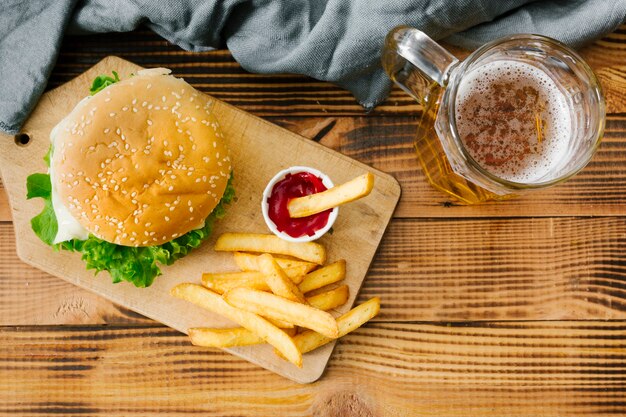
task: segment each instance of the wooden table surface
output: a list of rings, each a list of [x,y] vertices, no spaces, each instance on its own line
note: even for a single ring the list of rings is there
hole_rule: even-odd
[[[404,193],[359,297],[359,302],[376,295],[382,297],[382,312],[372,323],[339,341],[323,378],[309,386],[297,384],[223,352],[192,347],[184,335],[21,263],[16,256],[14,234],[4,192],[0,194],[0,415],[89,415],[124,416],[182,415],[225,416],[506,416],[625,415],[626,407],[626,25],[615,32],[581,51],[603,82],[608,104],[606,131],[601,148],[587,168],[564,185],[510,201],[471,207],[459,205],[428,186],[411,147],[420,107],[398,89],[373,113],[365,114],[348,93],[332,85],[296,75],[253,75],[242,70],[227,51],[191,54],[183,51],[148,31],[66,39],[49,84],[51,88],[69,80],[107,55],[117,55],[147,67],[166,66],[201,90],[397,177]]]

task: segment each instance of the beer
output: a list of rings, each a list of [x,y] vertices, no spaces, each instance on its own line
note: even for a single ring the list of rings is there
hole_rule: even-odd
[[[533,66],[519,61],[494,61],[468,72],[458,86],[455,104],[455,125],[464,148],[478,166],[502,180],[527,184],[551,180],[566,163],[573,123],[569,101],[548,74]],[[435,126],[443,89],[435,84],[430,89],[424,101],[424,110],[418,126],[415,148],[423,170],[432,185],[453,195],[466,203],[472,203],[505,198],[486,190],[453,171],[441,145]]]
[[[497,177],[511,182],[532,183],[551,180],[566,159],[569,141],[572,136],[572,121],[568,100],[555,83],[545,72],[534,66],[519,61],[494,61],[470,71],[459,85],[456,98],[455,111],[457,132],[466,150],[478,165]]]

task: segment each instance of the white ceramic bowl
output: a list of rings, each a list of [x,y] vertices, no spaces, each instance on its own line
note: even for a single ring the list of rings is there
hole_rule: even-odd
[[[309,172],[322,179],[322,183],[329,189],[335,186],[327,175],[314,168],[302,166],[293,166],[277,173],[269,182],[264,190],[261,205],[263,217],[270,231],[282,239],[293,242],[310,242],[318,239],[326,233],[333,225],[338,215],[339,207],[334,207],[329,216],[327,224],[322,228],[318,230],[311,236],[306,235],[296,238],[278,230],[275,224],[270,218],[268,213],[269,209],[268,199],[275,184],[285,178],[286,174],[294,174],[300,172]]]

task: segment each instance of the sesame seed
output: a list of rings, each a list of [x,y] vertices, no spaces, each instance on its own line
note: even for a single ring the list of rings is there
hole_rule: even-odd
[[[150,227],[151,226],[151,222],[149,222],[145,224],[146,227]]]
[[[147,122],[148,125],[151,126],[152,126],[153,122],[152,121],[148,119]]]
[[[147,87],[147,89],[150,89],[152,86],[152,84],[148,84]]]
[[[174,187],[173,186],[169,186],[168,189],[169,191],[173,191]]]
[[[189,207],[189,211],[192,212],[193,212],[193,207]]]
[[[170,221],[170,218],[167,216],[165,216],[164,219],[167,223],[168,222]]]
[[[166,102],[166,96],[162,96],[162,102]]]
[[[107,99],[106,97],[104,101],[106,102],[110,102],[111,100],[111,98],[107,97]]]
[[[113,117],[117,114],[115,112],[111,112],[109,115],[111,117]]]
[[[138,224],[139,223],[139,219],[137,218],[135,218],[134,221],[135,224]]]
[[[137,103],[137,99],[135,98],[134,98],[131,103],[132,105],[133,103],[133,105]]]
[[[126,106],[125,105],[122,109],[122,111],[128,111],[129,108]]]
[[[164,140],[163,143],[164,146],[168,146],[168,141],[166,140]]]
[[[107,134],[111,131],[110,130],[109,128],[105,128],[103,132],[105,133],[103,134]]]

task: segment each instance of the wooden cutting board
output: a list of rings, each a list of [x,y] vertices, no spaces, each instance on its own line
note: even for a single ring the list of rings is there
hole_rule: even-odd
[[[36,172],[47,172],[43,158],[49,147],[49,131],[87,94],[92,81],[97,75],[117,71],[123,79],[142,67],[116,57],[107,57],[77,78],[44,95],[22,130],[30,139],[27,145],[21,145],[15,137],[4,135],[0,139],[0,172],[9,197],[13,217],[19,257],[27,263],[109,299],[114,302],[183,332],[192,327],[233,327],[229,321],[169,295],[169,289],[181,282],[200,282],[202,272],[236,270],[230,254],[214,252],[212,248],[216,236],[226,231],[269,233],[263,221],[260,206],[262,191],[269,180],[280,170],[293,165],[311,166],[328,174],[335,183],[341,183],[367,171],[375,174],[375,188],[368,197],[340,208],[333,235],[327,235],[319,241],[327,247],[329,263],[342,258],[347,260],[347,274],[345,282],[351,288],[348,303],[337,310],[337,315],[346,311],[352,306],[385,230],[400,196],[400,186],[394,178],[216,99],[213,107],[229,144],[233,161],[237,201],[230,206],[227,216],[216,225],[213,237],[200,248],[169,267],[162,267],[163,275],[157,278],[150,288],[136,288],[129,283],[112,284],[108,273],[95,274],[86,270],[79,254],[54,251],[38,239],[31,229],[30,218],[41,212],[42,199],[26,200],[26,176]],[[232,353],[302,384],[312,382],[321,377],[334,347],[334,343],[305,355],[301,369],[277,357],[267,345],[228,349]]]

